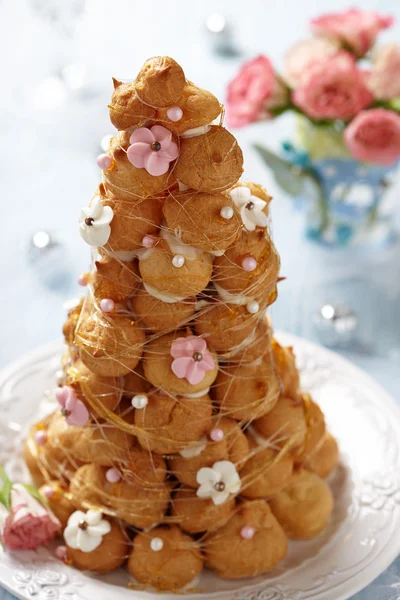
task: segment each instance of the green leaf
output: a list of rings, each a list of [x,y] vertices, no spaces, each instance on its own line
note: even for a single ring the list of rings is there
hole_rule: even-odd
[[[272,171],[275,179],[278,184],[285,192],[294,197],[301,195],[304,188],[307,170],[301,167],[294,165],[268,149],[265,147],[255,143],[254,147],[260,155],[263,160]]]
[[[12,482],[7,478],[1,490],[0,491],[0,501],[5,507],[8,511],[11,509],[11,496]]]
[[[0,479],[2,480],[3,484],[10,481],[3,466],[4,465],[0,465]]]
[[[388,103],[389,107],[393,110],[400,112],[400,97],[398,97],[391,99]]]

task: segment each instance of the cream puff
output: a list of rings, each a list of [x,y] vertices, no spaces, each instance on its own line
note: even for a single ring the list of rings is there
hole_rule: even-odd
[[[221,126],[212,126],[208,132],[202,135],[184,139],[180,138],[180,154],[174,170],[174,174],[178,182],[200,192],[221,192],[233,186],[240,177],[243,171],[243,154],[234,136]]]

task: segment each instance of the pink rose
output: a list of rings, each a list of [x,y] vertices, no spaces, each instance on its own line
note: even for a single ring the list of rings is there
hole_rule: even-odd
[[[227,93],[227,116],[228,124],[232,127],[240,127],[259,120],[274,117],[269,111],[285,105],[288,99],[288,92],[286,87],[275,73],[270,61],[267,57],[261,55],[243,64],[239,72],[229,85]]]
[[[356,62],[353,56],[347,52],[341,51],[324,61],[310,66],[308,73],[303,76],[300,86],[296,88],[292,95],[293,103],[303,110],[305,114],[315,119],[349,119],[355,116],[358,112],[372,103],[373,97],[364,83],[365,74],[357,68]]]
[[[367,81],[367,85],[375,97],[381,99],[386,100],[400,96],[400,45],[392,43],[377,50],[373,59],[373,63],[371,71]]]
[[[292,88],[297,87],[301,81],[302,77],[307,73],[308,68],[323,61],[337,52],[339,48],[338,44],[324,38],[312,38],[297,42],[285,55],[284,60],[284,75],[285,79]]]
[[[346,128],[344,132],[344,140],[352,155],[356,160],[368,162],[376,164],[390,165],[400,158],[400,116],[392,111],[380,108],[370,110],[361,112]]]
[[[371,47],[374,43],[377,36],[380,31],[389,27],[393,24],[394,19],[390,16],[382,16],[373,11],[363,11],[358,9],[352,8],[339,13],[328,13],[319,17],[315,18],[311,21],[311,28],[314,33],[339,41],[345,46],[348,47],[359,56],[363,56]]]
[[[30,493],[22,484],[13,484],[9,496],[9,510],[0,502],[0,539],[7,548],[13,550],[31,550],[49,542],[61,528],[61,524],[49,508],[34,497]]]

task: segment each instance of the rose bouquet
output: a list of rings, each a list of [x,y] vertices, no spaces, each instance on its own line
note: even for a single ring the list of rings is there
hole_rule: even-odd
[[[308,235],[326,242],[343,244],[360,237],[360,231],[370,230],[378,214],[378,207],[388,180],[400,157],[400,45],[393,43],[378,48],[375,44],[378,33],[392,24],[393,19],[373,12],[351,9],[341,13],[326,14],[311,20],[312,37],[295,44],[285,55],[282,75],[278,75],[267,56],[259,56],[245,63],[228,86],[226,107],[228,123],[234,128],[265,120],[270,120],[290,110],[296,113],[296,134],[293,140],[282,143],[283,156],[278,156],[262,146],[256,147],[273,171],[279,184],[292,195],[300,196],[311,181],[315,200]]]

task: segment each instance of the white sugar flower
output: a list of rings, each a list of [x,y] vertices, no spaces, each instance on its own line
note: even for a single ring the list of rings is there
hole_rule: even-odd
[[[197,481],[200,485],[196,493],[199,498],[211,498],[214,504],[217,505],[224,503],[228,498],[230,494],[236,494],[240,491],[241,483],[239,476],[233,463],[229,461],[217,461],[211,468],[205,467],[200,469],[197,473]]]
[[[101,545],[103,537],[111,531],[111,525],[107,520],[103,519],[101,511],[89,510],[85,513],[78,510],[69,517],[67,526],[64,532],[64,538],[67,545],[73,549],[78,549],[83,552],[87,553],[91,552]]]
[[[259,198],[251,194],[250,188],[243,186],[239,186],[230,191],[230,195],[235,205],[239,209],[244,227],[249,231],[254,231],[257,226],[264,228],[268,225],[268,216],[262,211],[267,205],[267,203]]]
[[[80,233],[85,242],[93,246],[102,246],[107,243],[111,233],[110,223],[113,218],[113,209],[109,206],[103,206],[103,204],[100,196],[96,196],[92,201],[91,205],[82,209],[79,217]]]

